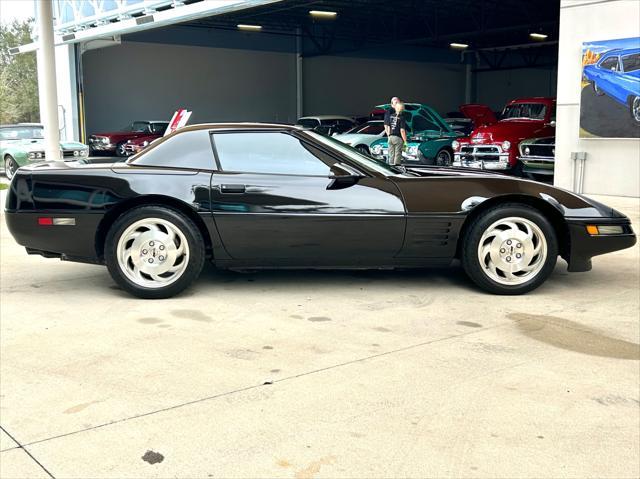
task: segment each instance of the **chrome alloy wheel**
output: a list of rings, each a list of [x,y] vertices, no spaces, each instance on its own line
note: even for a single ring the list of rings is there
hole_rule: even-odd
[[[547,241],[542,231],[533,221],[520,217],[508,217],[495,222],[483,233],[478,246],[478,259],[486,275],[495,282],[505,285],[518,285],[528,282],[538,274],[544,266],[547,256]]]
[[[189,260],[189,247],[185,236],[179,228],[169,221],[157,218],[145,218],[130,225],[120,237],[117,247],[117,258],[119,267],[129,280],[140,286],[150,288],[157,288],[164,287],[178,280],[186,270]]]
[[[636,122],[640,122],[640,97],[635,97],[632,103],[632,115],[633,117]]]

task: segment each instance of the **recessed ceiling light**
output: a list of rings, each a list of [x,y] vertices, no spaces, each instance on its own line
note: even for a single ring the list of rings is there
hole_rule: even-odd
[[[312,10],[308,11],[312,16],[326,18],[333,18],[337,16],[337,12],[333,11]]]
[[[547,34],[537,33],[534,32],[529,34],[530,38],[537,40],[544,40],[548,38],[548,36]]]
[[[469,47],[469,45],[467,44],[462,43],[458,43],[452,42],[454,43],[450,43],[450,47],[456,49],[465,49]]]
[[[260,25],[242,24],[238,24],[237,27],[238,29],[245,30],[258,31],[262,29],[262,26]]]

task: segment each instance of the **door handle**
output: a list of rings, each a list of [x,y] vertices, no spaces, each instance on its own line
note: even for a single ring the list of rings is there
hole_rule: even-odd
[[[220,190],[222,194],[233,194],[244,193],[246,190],[246,185],[242,184],[223,184],[221,185],[220,186]]]

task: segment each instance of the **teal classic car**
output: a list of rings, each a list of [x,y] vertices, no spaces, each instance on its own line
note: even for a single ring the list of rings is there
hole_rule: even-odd
[[[410,163],[430,165],[451,166],[453,159],[453,151],[451,145],[452,141],[462,136],[447,124],[437,112],[427,105],[416,103],[405,103],[405,113],[408,129],[407,133],[408,141],[408,148],[403,154],[405,162]],[[374,158],[387,161],[388,155],[388,139],[384,137],[371,144],[370,151]],[[391,108],[390,104],[377,106],[376,108],[386,110]]]
[[[4,169],[5,176],[10,180],[19,167],[32,163],[45,161],[43,126],[39,124],[25,123],[21,124],[0,126],[0,164]],[[64,161],[76,161],[88,157],[89,147],[79,142],[60,141],[61,157]]]

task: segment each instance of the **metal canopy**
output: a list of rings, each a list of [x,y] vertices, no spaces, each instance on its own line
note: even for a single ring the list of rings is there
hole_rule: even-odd
[[[556,58],[559,26],[559,0],[283,0],[277,4],[258,7],[207,18],[200,18],[183,25],[195,28],[211,28],[235,30],[238,23],[258,24],[262,26],[262,32],[293,36],[298,27],[305,39],[304,56],[310,56],[345,53],[362,49],[382,46],[448,48],[451,42],[469,44],[469,50],[480,51],[508,47],[500,55],[508,58],[514,50],[528,50],[536,46],[536,54],[517,54],[521,60],[509,60],[508,65],[534,66],[540,61],[549,62],[549,56]],[[505,62],[491,59],[493,55],[484,52],[479,59],[490,68],[504,68]],[[310,10],[337,11],[337,16],[332,19],[317,19],[308,14]],[[546,42],[537,42],[529,37],[529,33],[543,33],[549,36]]]

